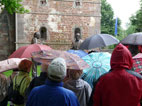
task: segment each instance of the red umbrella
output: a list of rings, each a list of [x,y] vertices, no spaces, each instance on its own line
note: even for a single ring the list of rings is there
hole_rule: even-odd
[[[89,65],[83,60],[78,56],[74,54],[69,53],[65,51],[53,50],[54,49],[50,50],[43,51],[32,53],[32,54],[34,61],[41,63],[50,64],[51,61],[55,58],[60,57],[64,58],[67,64],[68,69],[75,70],[82,70],[89,67]]]
[[[135,72],[142,73],[142,53],[138,53],[137,55],[133,57],[133,68]]]
[[[32,45],[24,46],[23,46],[19,48],[13,53],[8,57],[11,58],[30,58],[31,57],[31,53],[34,52],[40,51],[43,50],[50,50],[51,48],[49,46],[40,44],[30,44]]]

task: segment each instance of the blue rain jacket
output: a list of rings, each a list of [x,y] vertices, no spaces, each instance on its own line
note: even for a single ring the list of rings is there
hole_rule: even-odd
[[[46,85],[39,86],[34,88],[31,92],[28,98],[28,100],[26,106],[80,106],[76,96],[75,95],[72,91],[62,87],[63,85],[63,83],[62,82],[58,83],[47,80],[46,83]]]

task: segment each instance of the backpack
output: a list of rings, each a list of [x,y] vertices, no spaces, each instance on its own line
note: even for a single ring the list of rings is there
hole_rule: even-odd
[[[13,101],[11,102],[18,105],[23,104],[24,104],[25,100],[25,98],[21,95],[19,91],[20,91],[20,88],[21,84],[26,77],[27,76],[23,77],[23,78],[18,86],[16,83],[17,76],[16,75],[15,82],[15,89],[12,90],[12,92],[11,96],[10,101]]]
[[[13,91],[13,82],[11,76],[10,77],[10,83],[8,87],[8,100],[11,101],[11,99]]]

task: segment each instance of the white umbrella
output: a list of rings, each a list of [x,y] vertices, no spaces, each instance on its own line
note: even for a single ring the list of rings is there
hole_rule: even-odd
[[[23,60],[27,58],[11,58],[6,60],[0,61],[0,72],[4,72],[8,70],[18,68],[19,63]]]

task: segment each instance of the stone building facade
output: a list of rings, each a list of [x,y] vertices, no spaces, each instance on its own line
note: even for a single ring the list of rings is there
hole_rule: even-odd
[[[11,43],[10,45],[12,46],[9,50],[13,51],[21,46],[31,44],[31,41],[35,32],[40,32],[41,36],[40,41],[42,43],[50,46],[55,49],[64,50],[70,49],[73,39],[74,41],[74,36],[76,33],[80,33],[82,38],[83,39],[94,34],[96,34],[100,33],[100,29],[101,11],[101,4],[100,0],[23,0],[23,4],[25,8],[29,9],[30,12],[26,14],[16,14],[13,16],[9,16],[9,19],[8,19],[10,23],[6,22],[11,25],[9,25],[9,32],[7,33],[11,33],[10,38],[12,38],[11,41],[6,41]],[[7,38],[2,38],[3,35],[2,28],[0,27],[0,40],[5,39]],[[1,25],[5,22],[1,20],[7,20],[4,18],[0,17],[0,26]],[[10,53],[6,48],[5,53],[7,50],[7,56]],[[5,49],[1,47],[3,45],[0,41],[0,48]],[[1,51],[0,55],[2,55]],[[4,27],[7,28],[7,26]],[[5,41],[4,44],[6,43]]]
[[[0,60],[6,59],[15,49],[15,42],[14,44],[15,40],[15,15],[11,15],[9,14],[5,11],[2,11],[4,12],[0,14]]]

